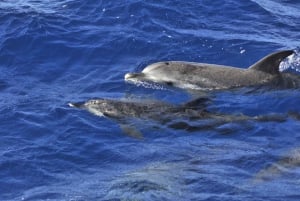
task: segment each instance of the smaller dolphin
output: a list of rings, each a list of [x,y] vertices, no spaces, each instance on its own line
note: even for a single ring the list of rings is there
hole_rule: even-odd
[[[253,183],[259,183],[272,180],[277,178],[281,176],[285,173],[289,172],[294,169],[300,167],[300,149],[299,147],[291,150],[283,156],[282,157],[281,159],[276,162],[275,162],[266,168],[261,170],[255,175],[253,179]]]
[[[116,120],[120,125],[124,132],[130,135],[138,138],[142,137],[141,132],[136,129],[135,126],[131,126],[130,120],[136,119],[147,120],[152,120],[168,126],[169,127],[175,129],[184,129],[188,131],[194,131],[213,128],[220,125],[230,122],[244,121],[248,120],[265,121],[284,121],[286,117],[278,115],[268,115],[251,117],[243,115],[235,115],[223,114],[215,112],[210,112],[205,109],[206,105],[209,100],[208,98],[199,98],[181,105],[174,105],[163,102],[142,100],[123,100],[105,99],[95,99],[79,103],[69,103],[69,106],[84,109],[98,116],[104,116]],[[196,125],[191,125],[190,123],[196,120],[208,120]]]
[[[235,67],[212,64],[177,61],[170,61],[154,63],[144,68],[141,73],[129,73],[125,74],[125,80],[133,83],[146,82],[151,82],[163,84],[185,89],[200,90],[206,91],[211,90],[222,90],[241,87],[266,86],[268,85],[281,88],[300,88],[300,77],[295,74],[279,71],[279,66],[281,61],[295,52],[292,50],[285,50],[273,53],[266,56],[251,66],[247,69],[244,69]]]

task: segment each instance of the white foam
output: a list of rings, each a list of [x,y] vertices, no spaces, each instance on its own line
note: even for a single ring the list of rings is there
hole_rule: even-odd
[[[299,50],[295,50],[295,53],[291,55],[285,59],[280,63],[279,69],[281,72],[286,70],[288,69],[292,69],[298,72],[300,71],[300,52]]]
[[[145,88],[149,88],[159,90],[167,90],[167,88],[166,88],[162,85],[155,83],[148,82],[144,81],[142,81],[135,79],[129,79],[131,80],[126,80],[126,81],[131,83],[139,87],[141,86]]]

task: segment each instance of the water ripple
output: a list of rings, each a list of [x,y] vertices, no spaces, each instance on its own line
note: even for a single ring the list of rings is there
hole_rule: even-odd
[[[231,0],[224,2],[201,0],[183,2],[178,0],[161,2],[127,1],[74,1],[6,0],[0,2],[0,122],[0,200],[119,200],[123,199],[154,200],[276,200],[284,199],[297,200],[299,167],[288,169],[286,173],[255,185],[251,182],[257,173],[273,165],[283,157],[290,158],[284,154],[293,153],[292,149],[297,150],[300,126],[297,118],[288,117],[285,122],[266,122],[228,123],[214,129],[200,130],[191,133],[185,130],[176,130],[146,121],[134,122],[145,135],[141,141],[125,135],[115,121],[90,115],[86,112],[69,108],[67,103],[71,101],[81,101],[95,97],[160,99],[167,102],[179,104],[198,96],[174,89],[156,90],[162,86],[138,87],[124,83],[124,73],[139,71],[150,63],[163,60],[182,60],[230,65],[246,68],[268,53],[281,49],[299,47],[299,20],[298,3],[290,1],[256,1],[240,2]],[[289,111],[296,113],[300,111],[298,90],[268,91],[243,89],[217,93],[212,96],[213,100],[208,110],[233,114],[246,114],[252,116],[273,113],[285,114]],[[297,65],[297,57],[287,61]]]

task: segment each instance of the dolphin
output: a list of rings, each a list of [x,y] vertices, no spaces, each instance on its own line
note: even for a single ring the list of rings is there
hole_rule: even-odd
[[[224,114],[216,112],[211,112],[206,109],[207,104],[211,99],[201,97],[184,104],[176,105],[158,101],[140,100],[126,100],[108,99],[102,98],[89,100],[85,102],[75,103],[69,103],[69,106],[84,109],[98,116],[106,117],[117,121],[124,132],[131,136],[139,138],[143,137],[142,134],[134,125],[138,122],[134,121],[132,126],[132,120],[142,120],[159,122],[161,124],[174,129],[183,129],[189,131],[196,131],[214,128],[215,127],[226,123],[233,122],[250,120],[261,121],[284,121],[286,117],[279,115],[272,115],[256,116],[252,117],[243,115],[236,115]],[[208,121],[198,122],[195,126],[194,122],[198,120],[206,120]]]
[[[281,159],[256,173],[253,179],[253,183],[259,183],[267,181],[270,181],[281,176],[285,173],[289,172],[296,168],[300,168],[300,148],[298,147],[297,147],[284,154],[281,158]]]
[[[284,50],[270,54],[261,59],[246,69],[228,66],[212,64],[178,61],[169,61],[154,63],[146,67],[139,73],[129,73],[125,74],[125,81],[136,83],[145,82],[151,82],[168,85],[184,89],[200,90],[204,91],[217,90],[223,90],[242,87],[267,86],[269,85],[281,88],[300,88],[300,78],[298,75],[286,72],[280,72],[279,69],[280,62],[290,55],[294,54],[294,50]]]

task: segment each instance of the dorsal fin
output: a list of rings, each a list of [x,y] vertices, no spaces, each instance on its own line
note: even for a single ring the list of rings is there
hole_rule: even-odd
[[[280,62],[286,58],[288,56],[294,53],[294,51],[292,50],[283,50],[285,51],[281,51],[273,53],[270,54],[261,59],[254,64],[249,67],[249,69],[257,70],[272,74],[278,74],[279,72],[279,68]]]

